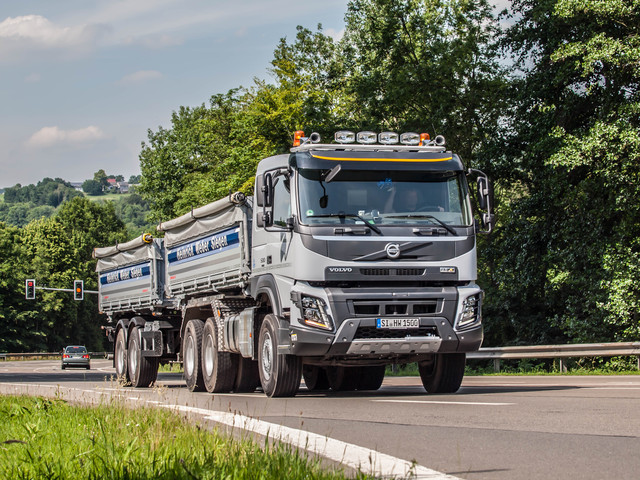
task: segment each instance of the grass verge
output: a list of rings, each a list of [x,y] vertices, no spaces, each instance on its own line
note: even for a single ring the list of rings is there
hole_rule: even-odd
[[[268,442],[264,448],[250,440],[241,440],[196,426],[172,412],[150,408],[129,409],[114,399],[110,404],[94,407],[72,406],[62,400],[23,396],[0,396],[0,478],[23,479],[65,479],[69,478],[138,480],[147,479],[310,479],[367,479],[372,477],[359,473],[349,476],[341,470],[325,470],[319,458],[311,459],[289,445],[278,442]]]

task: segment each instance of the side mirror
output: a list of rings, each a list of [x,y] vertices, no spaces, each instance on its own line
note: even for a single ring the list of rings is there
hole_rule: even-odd
[[[486,210],[487,208],[488,198],[489,194],[488,181],[486,177],[478,177],[477,180],[478,205],[479,209]]]
[[[469,169],[468,174],[478,174],[477,183],[477,194],[478,208],[486,212],[481,215],[481,219],[483,226],[486,230],[479,232],[480,233],[491,233],[495,222],[495,216],[492,212],[491,193],[491,187],[487,176],[482,171],[475,169]]]
[[[262,189],[263,193],[263,201],[265,207],[271,207],[273,204],[273,177],[271,173],[265,173],[264,177]]]
[[[264,190],[263,192],[264,184],[264,175],[256,176],[255,195],[256,205],[262,207],[264,206]]]

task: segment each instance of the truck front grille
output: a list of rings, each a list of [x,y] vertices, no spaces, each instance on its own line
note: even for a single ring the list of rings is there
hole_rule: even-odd
[[[425,269],[409,268],[360,268],[360,274],[368,276],[421,276],[425,274]]]
[[[433,326],[425,326],[413,329],[379,329],[373,326],[359,326],[356,331],[354,340],[363,339],[361,340],[374,339],[400,339],[408,337],[437,337],[438,335],[437,328]]]
[[[406,302],[383,302],[361,301],[354,300],[351,302],[352,314],[356,316],[400,315],[430,315],[438,313],[438,300],[418,300]]]

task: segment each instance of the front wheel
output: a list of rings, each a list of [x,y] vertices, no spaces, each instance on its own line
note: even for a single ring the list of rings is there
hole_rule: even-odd
[[[127,366],[127,344],[125,336],[125,332],[122,327],[118,332],[116,339],[114,350],[114,359],[116,376],[118,379],[128,383],[130,379],[129,378]]]
[[[459,389],[464,375],[466,358],[465,353],[450,353],[446,354],[435,354],[431,360],[418,363],[418,368],[424,388],[430,393],[454,393]]]
[[[302,374],[302,358],[291,355],[279,355],[277,338],[278,322],[274,315],[270,314],[265,316],[260,329],[258,347],[258,365],[261,385],[266,395],[270,397],[289,397],[295,395],[299,387]]]

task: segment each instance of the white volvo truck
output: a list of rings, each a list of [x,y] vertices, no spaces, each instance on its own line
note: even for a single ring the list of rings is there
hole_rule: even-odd
[[[484,173],[466,168],[458,156],[446,150],[442,136],[430,141],[426,135],[340,131],[335,135],[336,143],[321,143],[317,134],[306,137],[299,131],[291,153],[265,158],[257,166],[254,198],[237,193],[157,226],[165,237],[156,239],[147,234],[125,244],[96,249],[101,311],[109,317],[116,373],[134,387],[148,387],[156,380],[159,363],[182,360],[187,387],[192,391],[247,392],[261,387],[266,395],[276,397],[295,396],[303,379],[307,390],[375,390],[381,386],[387,365],[417,363],[424,388],[431,393],[457,392],[464,374],[466,352],[477,351],[483,339],[481,310],[483,291],[475,283],[477,274],[476,233],[492,229],[489,183]],[[474,220],[467,177],[475,176],[481,222]]]

